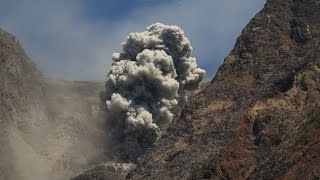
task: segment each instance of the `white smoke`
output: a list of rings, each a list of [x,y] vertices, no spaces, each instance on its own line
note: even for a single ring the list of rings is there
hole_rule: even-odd
[[[172,120],[174,115],[171,111],[175,106],[183,106],[187,99],[187,93],[197,89],[205,74],[204,70],[197,68],[196,59],[191,56],[192,50],[189,40],[185,37],[184,33],[179,27],[166,25],[160,23],[156,23],[147,28],[147,31],[142,32],[131,33],[123,44],[123,53],[114,53],[112,57],[114,62],[108,73],[106,84],[106,92],[108,116],[107,118],[115,143],[121,159],[125,160],[134,161],[148,147],[159,138],[162,132]]]

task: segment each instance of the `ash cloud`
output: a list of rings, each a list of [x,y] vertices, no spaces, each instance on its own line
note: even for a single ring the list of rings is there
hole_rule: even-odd
[[[196,59],[192,55],[192,48],[189,41],[185,36],[183,31],[179,27],[166,25],[160,23],[156,23],[148,27],[146,31],[131,33],[123,44],[123,52],[113,54],[112,58],[114,62],[109,70],[106,82],[106,87],[107,121],[110,128],[110,133],[116,145],[116,151],[118,156],[121,160],[134,161],[149,147],[160,137],[162,132],[173,119],[172,108],[184,105],[187,99],[188,92],[196,90],[203,79],[205,75],[205,71],[197,67]]]

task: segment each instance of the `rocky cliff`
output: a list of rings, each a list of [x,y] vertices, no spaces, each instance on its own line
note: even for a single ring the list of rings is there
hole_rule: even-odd
[[[234,48],[227,57],[214,78],[206,88],[191,98],[179,117],[171,125],[167,131],[155,145],[149,149],[136,168],[127,174],[126,179],[320,179],[320,112],[319,108],[320,98],[320,46],[319,42],[320,34],[320,0],[268,0],[263,10],[256,15],[245,28],[236,43]],[[102,176],[80,176],[76,179],[109,179],[101,173],[109,172],[108,168],[103,169],[99,171],[90,171],[86,173],[99,174]]]
[[[275,179],[318,179],[320,175],[320,130],[319,126],[320,80],[320,46],[319,42],[320,34],[320,0],[268,0],[263,10],[256,15],[246,27],[237,41],[234,48],[224,61],[218,72],[208,87],[193,97],[183,111],[181,117],[172,124],[165,135],[146,154],[141,162],[126,178],[131,179]]]

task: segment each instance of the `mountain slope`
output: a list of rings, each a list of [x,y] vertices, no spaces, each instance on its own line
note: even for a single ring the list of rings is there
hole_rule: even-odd
[[[320,24],[320,2],[316,0],[268,0],[263,10],[255,16],[243,31],[234,48],[227,57],[209,86],[190,99],[181,116],[170,127],[167,132],[146,154],[141,162],[126,178],[131,179],[240,179],[275,178],[284,179],[293,178],[298,179],[303,177],[309,179],[320,177],[320,144],[319,127],[314,125],[318,120],[309,114],[316,111],[320,101],[320,52],[319,48]]]
[[[104,122],[105,118],[104,111],[105,107],[100,95],[104,88],[104,82],[69,81],[45,79],[25,52],[16,38],[10,34],[0,29],[0,140],[0,179],[12,180],[51,179],[65,179],[73,176],[89,168],[94,167],[107,160],[109,155],[108,138],[104,128]]]
[[[28,105],[31,101],[37,101],[36,96],[42,94],[43,82],[44,80],[41,74],[36,68],[35,66],[27,56],[19,43],[15,37],[1,29],[0,30],[0,105],[0,146],[1,144],[0,153],[0,179],[18,178],[15,174],[15,168],[13,150],[9,145],[10,141],[9,133],[11,125],[17,125],[20,123],[16,115],[19,113],[25,113]]]

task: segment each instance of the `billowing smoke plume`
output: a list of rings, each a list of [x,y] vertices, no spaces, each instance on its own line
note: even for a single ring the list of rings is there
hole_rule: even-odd
[[[184,32],[178,26],[170,26],[159,23],[155,23],[146,29],[148,30],[140,33],[131,33],[123,44],[123,53],[114,53],[112,58],[114,62],[108,74],[106,82],[108,121],[110,127],[112,127],[111,134],[118,145],[116,150],[120,153],[120,158],[133,161],[160,136],[162,132],[172,120],[174,115],[171,111],[175,106],[182,105],[186,102],[187,96],[187,92],[192,91],[197,89],[204,76],[205,71],[197,67],[196,59],[191,56],[192,48],[188,39],[184,36]]]

